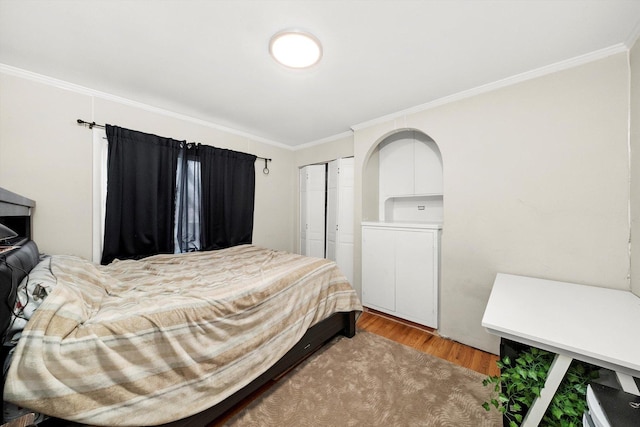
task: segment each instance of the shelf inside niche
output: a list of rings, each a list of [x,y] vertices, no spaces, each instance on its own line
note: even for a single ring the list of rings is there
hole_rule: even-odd
[[[391,196],[385,199],[384,204],[384,222],[415,222],[419,223],[428,222],[443,222],[443,195],[439,193],[431,193],[425,194],[405,196]]]

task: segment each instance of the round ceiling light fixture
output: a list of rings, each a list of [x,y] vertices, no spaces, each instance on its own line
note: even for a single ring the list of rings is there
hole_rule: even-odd
[[[319,62],[322,56],[322,47],[320,42],[316,37],[309,33],[295,30],[280,31],[272,37],[270,42],[269,49],[271,56],[278,62],[287,67],[298,69],[307,68],[312,66]]]

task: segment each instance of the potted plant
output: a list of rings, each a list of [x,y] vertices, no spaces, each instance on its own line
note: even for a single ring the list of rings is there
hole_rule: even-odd
[[[544,386],[554,355],[538,348],[520,345],[508,341],[505,347],[501,346],[501,359],[496,363],[500,370],[500,375],[488,377],[483,381],[483,385],[493,387],[494,396],[487,402],[483,402],[483,406],[488,412],[493,407],[502,413],[505,427],[517,427],[521,425],[524,416]],[[571,364],[549,406],[540,425],[556,427],[565,427],[582,426],[582,416],[587,406],[586,401],[586,389],[589,382],[597,378],[599,368],[589,364],[574,360]]]

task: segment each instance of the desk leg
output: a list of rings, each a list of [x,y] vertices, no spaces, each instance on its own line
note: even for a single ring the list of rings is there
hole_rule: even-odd
[[[549,371],[544,387],[541,391],[540,396],[536,398],[524,419],[522,425],[524,427],[537,427],[540,423],[548,407],[572,361],[572,358],[566,355],[556,354]]]
[[[640,396],[640,391],[637,386],[632,376],[618,372],[616,372],[617,379],[623,390],[623,391]]]

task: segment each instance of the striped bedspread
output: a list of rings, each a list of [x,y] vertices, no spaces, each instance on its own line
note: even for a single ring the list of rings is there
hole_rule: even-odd
[[[19,342],[7,378],[4,397],[9,401],[49,415],[94,425],[144,425],[166,423],[197,413],[221,401],[253,380],[278,360],[299,340],[309,327],[334,313],[362,309],[357,295],[333,262],[248,245],[223,250],[175,255],[158,255],[138,261],[117,261],[107,266],[99,266],[77,257],[54,256],[50,265],[57,284],[29,322]]]

